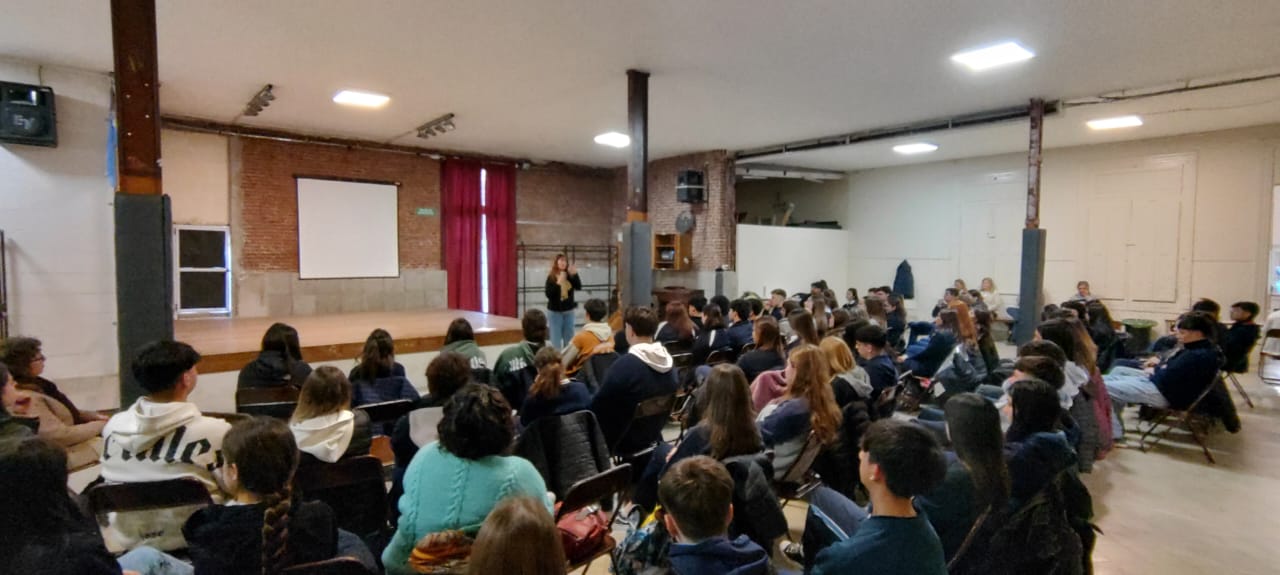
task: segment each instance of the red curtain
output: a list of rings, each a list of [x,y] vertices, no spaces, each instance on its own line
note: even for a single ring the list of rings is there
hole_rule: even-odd
[[[489,296],[489,314],[515,317],[517,313],[516,249],[516,199],[515,195],[516,171],[513,165],[486,165],[486,230]]]
[[[442,239],[448,290],[448,308],[477,311],[482,310],[479,254],[480,250],[481,215],[480,194],[480,163],[457,160],[446,160],[442,167],[441,185],[442,195]]]

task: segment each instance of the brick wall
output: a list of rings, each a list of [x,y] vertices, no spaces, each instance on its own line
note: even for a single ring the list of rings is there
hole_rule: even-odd
[[[611,170],[591,170],[554,165],[518,171],[517,179],[517,240],[530,244],[559,244],[600,245],[612,243],[614,225],[612,219],[614,199],[613,174]]]
[[[401,268],[441,268],[440,217],[414,215],[417,207],[429,207],[440,210],[440,163],[428,158],[401,153],[354,150],[331,146],[281,142],[252,138],[241,138],[238,182],[242,203],[239,235],[244,239],[240,263],[241,269],[251,271],[298,271],[297,212],[295,175],[399,182],[399,259]],[[351,231],[358,230],[358,223],[354,222]]]
[[[654,233],[676,233],[675,220],[682,211],[689,210],[697,221],[692,234],[692,269],[698,271],[709,271],[727,263],[732,270],[735,264],[735,244],[736,235],[735,208],[736,198],[733,160],[726,151],[711,151],[651,161],[648,168],[648,220],[652,225]],[[677,173],[684,170],[697,170],[705,172],[706,202],[699,204],[685,204],[676,201]],[[615,170],[615,207],[612,218],[619,223],[625,220],[626,168]]]

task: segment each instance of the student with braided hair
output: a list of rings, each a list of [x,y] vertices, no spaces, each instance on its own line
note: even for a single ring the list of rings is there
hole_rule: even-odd
[[[274,418],[255,418],[235,424],[227,433],[223,442],[225,460],[224,475],[231,498],[226,505],[216,505],[199,510],[191,516],[182,530],[189,544],[190,557],[197,573],[225,573],[274,575],[293,565],[333,558],[339,554],[339,533],[332,510],[322,502],[300,502],[293,499],[292,481],[299,462],[299,448],[287,424]],[[367,549],[361,554],[372,558]]]

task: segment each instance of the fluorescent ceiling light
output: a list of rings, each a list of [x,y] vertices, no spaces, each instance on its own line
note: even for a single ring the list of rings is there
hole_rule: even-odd
[[[369,108],[379,108],[389,103],[390,97],[386,95],[376,93],[353,90],[343,90],[333,96],[333,101],[338,104]]]
[[[1123,116],[1090,120],[1086,122],[1089,128],[1096,130],[1105,130],[1140,126],[1144,124],[1141,118],[1135,115]]]
[[[962,64],[974,71],[980,71],[1033,58],[1035,54],[1022,46],[1015,42],[1007,42],[979,49],[957,53],[951,56],[952,61]]]
[[[594,141],[598,144],[619,148],[624,148],[630,145],[630,136],[616,132],[608,132],[595,136]]]
[[[912,155],[932,152],[937,150],[938,146],[930,143],[922,142],[897,145],[893,147],[893,151],[899,154],[908,155]]]

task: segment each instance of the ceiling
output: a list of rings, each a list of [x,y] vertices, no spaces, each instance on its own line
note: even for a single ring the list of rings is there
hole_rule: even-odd
[[[277,100],[258,117],[239,119],[243,124],[318,134],[599,166],[625,165],[626,151],[596,146],[591,137],[607,130],[626,131],[626,68],[651,70],[650,157],[713,149],[744,149],[936,117],[1022,104],[1032,97],[1073,98],[1275,66],[1280,60],[1280,13],[1273,0],[1130,2],[1075,0],[1069,2],[892,0],[872,2],[740,0],[630,0],[448,1],[221,0],[157,2],[162,112],[229,122],[264,83],[274,83]],[[9,0],[0,27],[0,56],[106,71],[112,67],[108,1]],[[956,66],[947,59],[955,51],[1015,38],[1038,54],[1032,61],[976,75]],[[938,136],[941,160],[953,149],[968,156],[1025,148],[1025,128],[1013,125]],[[855,148],[820,153],[798,164],[849,170],[899,161]],[[1228,125],[1178,114],[1110,138],[1141,137]],[[386,109],[374,111],[338,107],[329,98],[344,87],[377,91],[393,97]],[[1070,145],[1075,120],[1102,111],[1097,106],[1070,110],[1045,128],[1047,145]],[[457,115],[455,131],[424,143],[411,135],[415,126],[449,111]],[[1277,120],[1275,104],[1229,110],[1228,121],[1256,124]]]

